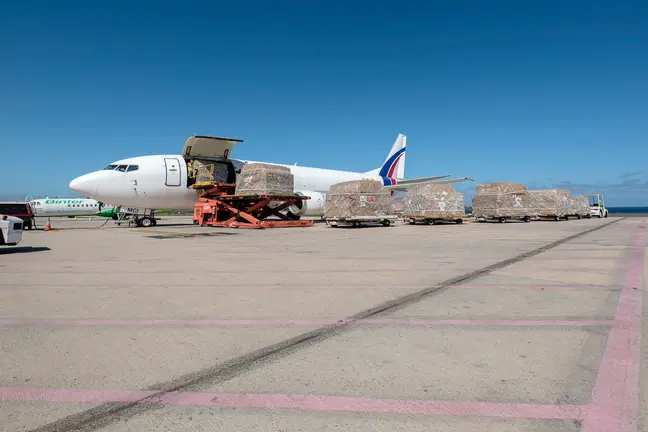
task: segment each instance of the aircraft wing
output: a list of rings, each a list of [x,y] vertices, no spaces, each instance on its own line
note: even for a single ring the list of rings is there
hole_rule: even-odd
[[[401,181],[395,185],[383,186],[383,189],[391,191],[397,191],[404,192],[410,187],[422,184],[430,183],[435,184],[445,184],[461,182],[466,181],[474,181],[473,179],[465,177],[465,178],[450,179],[435,181],[425,181],[429,178],[422,178],[409,180],[405,182]],[[441,176],[444,177],[449,177],[447,176]]]

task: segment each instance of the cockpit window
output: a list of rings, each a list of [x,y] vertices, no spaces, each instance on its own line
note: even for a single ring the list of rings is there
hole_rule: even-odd
[[[108,166],[103,169],[105,170],[113,170],[118,166],[116,165],[108,165]]]
[[[125,170],[128,172],[135,171],[139,169],[138,165],[129,165],[127,169]]]
[[[127,165],[120,165],[118,166],[117,166],[116,170],[118,171],[125,172],[127,167]]]

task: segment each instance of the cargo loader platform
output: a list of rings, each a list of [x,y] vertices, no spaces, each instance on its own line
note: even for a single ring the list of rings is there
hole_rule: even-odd
[[[295,220],[280,212],[290,206],[310,197],[295,195],[229,195],[225,194],[227,190],[216,186],[205,190],[201,195],[197,204],[195,204],[193,220],[195,224],[202,226],[209,226],[233,228],[258,228],[256,229],[295,227],[308,227],[314,224],[314,220]],[[279,220],[267,220],[272,216],[276,216]]]

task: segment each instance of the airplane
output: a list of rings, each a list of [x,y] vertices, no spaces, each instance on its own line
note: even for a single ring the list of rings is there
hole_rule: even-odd
[[[30,205],[35,216],[40,217],[50,217],[65,216],[69,217],[80,216],[99,216],[99,213],[113,208],[113,206],[107,205],[93,199],[79,198],[52,198],[48,197],[39,199],[34,199],[30,197],[26,197],[25,201]]]
[[[214,182],[234,183],[244,164],[259,163],[288,167],[294,176],[294,190],[296,195],[307,196],[311,198],[291,207],[287,211],[292,218],[309,217],[322,217],[327,194],[333,184],[355,180],[369,179],[381,182],[385,191],[405,191],[412,186],[424,183],[450,183],[473,180],[469,178],[447,179],[448,175],[419,178],[408,180],[404,178],[405,168],[406,136],[399,133],[386,158],[381,166],[368,172],[354,172],[229,158],[230,152],[239,139],[193,135],[186,139],[182,155],[161,154],[133,157],[112,162],[103,169],[77,177],[69,183],[70,189],[81,195],[93,198],[105,203],[149,209],[162,208],[171,208],[179,210],[191,210],[199,200],[199,192],[189,186],[192,180],[188,171],[187,162],[195,159],[214,165]],[[147,227],[155,224],[155,219],[146,215],[137,220],[137,226]]]

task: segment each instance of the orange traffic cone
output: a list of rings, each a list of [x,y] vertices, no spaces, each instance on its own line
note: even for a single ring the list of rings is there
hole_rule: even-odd
[[[44,231],[48,231],[52,230],[50,218],[49,217],[46,225],[44,229],[46,230]]]

